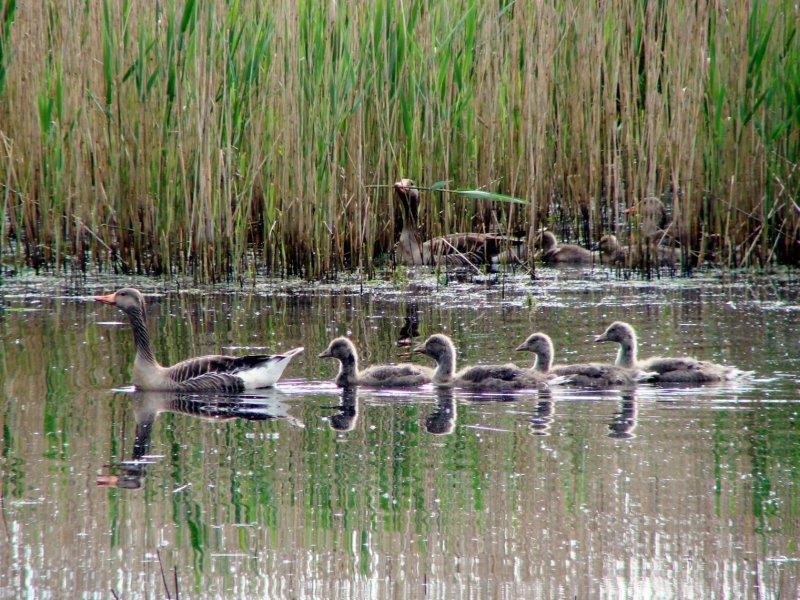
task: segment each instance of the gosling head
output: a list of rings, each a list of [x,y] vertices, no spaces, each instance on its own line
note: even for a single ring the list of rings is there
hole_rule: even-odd
[[[599,242],[599,249],[601,253],[606,254],[611,254],[619,250],[620,246],[619,242],[615,235],[611,234],[602,236]]]
[[[595,342],[606,342],[629,343],[635,340],[636,336],[632,326],[624,322],[618,321],[613,323],[606,329],[604,333],[595,338]]]
[[[545,252],[553,249],[557,247],[558,243],[556,237],[552,232],[546,230],[542,230],[538,235],[536,239],[536,244]]]
[[[127,313],[134,311],[138,311],[144,313],[145,307],[145,301],[143,295],[136,288],[123,288],[114,293],[107,295],[94,297],[94,301],[114,306]]]
[[[521,344],[516,349],[516,351],[527,351],[536,354],[536,361],[534,368],[541,371],[548,371],[551,365],[553,353],[553,344],[551,339],[548,335],[541,332],[538,332],[531,335]]]
[[[637,343],[636,334],[632,326],[624,322],[617,321],[611,324],[604,333],[595,338],[595,342],[616,342],[620,344],[615,364],[618,366],[626,368],[635,368],[637,360]]]
[[[331,341],[328,347],[317,356],[320,358],[334,358],[342,362],[346,362],[355,358],[357,355],[356,349],[353,343],[346,337],[340,337]]]
[[[426,355],[439,362],[444,359],[451,357],[455,355],[455,348],[450,338],[442,334],[436,334],[431,336],[424,342],[415,347],[413,352]]]
[[[531,335],[521,344],[516,349],[516,351],[528,351],[536,354],[543,352],[552,351],[553,346],[551,338],[546,334],[538,332]]]

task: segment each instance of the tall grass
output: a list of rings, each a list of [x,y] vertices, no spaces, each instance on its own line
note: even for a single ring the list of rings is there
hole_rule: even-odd
[[[800,252],[800,51],[798,6],[791,0],[731,3],[560,0],[554,3],[476,0],[256,1],[132,0],[0,0],[0,179],[4,220],[1,243],[6,262],[85,267],[90,264],[150,272],[192,272],[204,278],[259,267],[316,276],[336,268],[367,268],[392,247],[396,224],[391,190],[366,187],[408,176],[425,183],[442,180],[531,199],[529,207],[492,204],[430,194],[423,206],[429,235],[468,229],[553,227],[588,244],[606,231],[637,235],[623,210],[647,195],[665,198],[692,259],[711,247],[723,263],[797,262]]]

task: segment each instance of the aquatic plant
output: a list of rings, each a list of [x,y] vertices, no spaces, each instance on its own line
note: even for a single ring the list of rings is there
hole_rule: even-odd
[[[446,179],[454,189],[478,188],[531,200],[527,206],[431,192],[424,196],[423,222],[429,236],[469,229],[532,231],[547,224],[565,237],[592,244],[605,231],[637,236],[636,222],[623,211],[645,196],[661,196],[674,218],[687,265],[712,254],[725,265],[798,262],[800,168],[800,9],[790,0],[718,4],[625,0],[617,3],[393,0],[342,2],[282,2],[166,0],[152,3],[0,0],[0,179],[3,219],[0,243],[7,262],[147,272],[190,272],[203,279],[259,268],[315,276],[341,268],[369,269],[375,257],[392,248],[396,220],[391,189],[367,187],[409,176],[425,184]]]

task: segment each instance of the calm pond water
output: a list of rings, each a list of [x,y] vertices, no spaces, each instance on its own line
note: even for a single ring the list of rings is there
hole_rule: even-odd
[[[0,287],[0,465],[1,471],[0,596],[39,598],[90,597],[165,597],[177,577],[182,598],[353,598],[357,597],[562,598],[795,598],[800,584],[800,284],[794,275],[622,281],[604,272],[567,274],[544,270],[536,283],[520,277],[495,286],[456,284],[438,288],[432,278],[412,284],[329,285],[287,284],[177,290],[176,284],[142,280],[67,283],[35,278],[6,280]],[[557,361],[613,360],[615,347],[590,341],[614,319],[627,319],[639,329],[641,355],[690,354],[756,371],[749,382],[697,388],[640,387],[632,392],[565,389],[497,396],[423,390],[344,394],[330,384],[337,365],[315,358],[332,337],[347,333],[356,341],[365,363],[407,360],[407,349],[396,345],[404,325],[417,320],[421,337],[443,330],[453,336],[464,362],[531,361],[512,349],[530,333],[542,329],[554,337]],[[238,398],[138,394],[127,390],[134,346],[122,312],[90,302],[89,294],[112,291],[126,282],[150,294],[150,325],[159,358],[165,363],[208,352],[273,352],[303,344],[307,351],[291,364],[278,388]]]

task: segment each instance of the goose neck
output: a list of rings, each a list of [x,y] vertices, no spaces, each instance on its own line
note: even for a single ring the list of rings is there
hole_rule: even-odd
[[[637,342],[635,338],[627,339],[622,341],[619,348],[616,361],[617,366],[628,368],[634,368],[637,361]]]
[[[455,370],[456,357],[454,349],[447,349],[437,358],[437,367],[433,375],[433,382],[439,384],[445,384],[452,381]]]
[[[345,387],[353,385],[357,383],[358,372],[357,369],[357,357],[355,354],[351,354],[340,359],[340,366],[338,374],[336,378],[336,384],[341,387]]]
[[[146,322],[146,316],[142,310],[138,308],[134,308],[127,311],[133,333],[137,359],[145,363],[155,365],[158,363],[155,359],[150,340]]]

